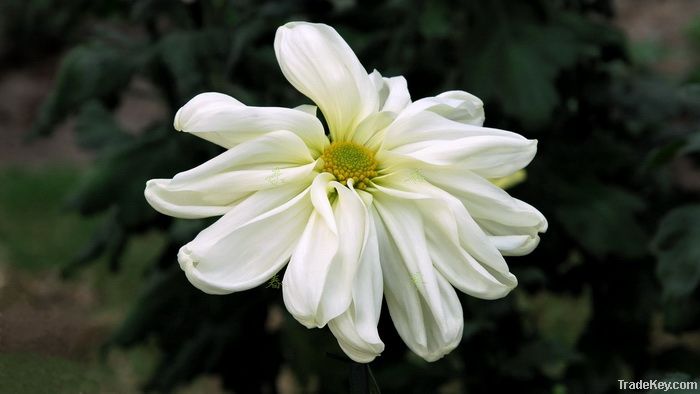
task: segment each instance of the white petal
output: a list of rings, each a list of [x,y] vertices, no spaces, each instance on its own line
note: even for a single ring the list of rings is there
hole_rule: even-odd
[[[296,107],[293,109],[298,110],[304,112],[315,117],[317,116],[317,107],[314,105],[303,104]]]
[[[473,217],[477,219],[485,219],[506,225],[517,227],[532,227],[537,232],[546,232],[547,222],[543,215],[535,208],[520,200],[510,196],[507,192],[485,179],[468,171],[458,168],[448,168],[442,167],[436,168],[424,167],[421,171],[426,180],[460,199]]]
[[[425,148],[418,150],[407,149],[408,155],[416,159],[430,164],[448,166],[457,164],[478,174],[490,178],[503,177],[513,173],[527,166],[535,156],[537,148],[537,141],[529,140],[518,140],[510,138],[491,136],[477,136],[451,141],[438,141]]]
[[[323,113],[328,124],[333,140],[347,140],[358,123],[378,109],[378,97],[366,71],[350,47],[334,29],[324,24],[314,24],[303,22],[292,22],[278,28],[274,44],[276,56],[284,75],[293,86],[316,103]]]
[[[368,216],[367,236],[352,291],[352,302],[348,310],[328,323],[329,328],[337,339],[344,352],[352,359],[357,362],[367,363],[371,361],[383,351],[384,345],[379,337],[377,326],[380,316],[383,293],[382,274],[380,263],[376,228],[371,216]]]
[[[242,143],[195,168],[178,174],[172,179],[154,179],[147,182],[145,196],[148,202],[159,212],[172,216],[184,218],[199,218],[226,214],[239,200],[256,191],[277,187],[285,184],[302,182],[307,184],[315,167],[315,163],[307,147],[297,135],[287,131],[279,131],[269,133],[249,141]]]
[[[379,112],[371,115],[359,124],[352,138],[354,142],[367,147],[373,150],[377,150],[381,145],[385,129],[396,117],[411,101],[405,78],[401,76],[397,77],[387,78],[382,77],[379,71],[375,70],[370,74],[370,78],[378,93],[379,97]]]
[[[231,148],[242,142],[258,137],[267,133],[282,130],[290,131],[298,135],[315,154],[320,154],[329,143],[323,130],[323,126],[317,118],[303,110],[274,107],[254,107],[246,106],[231,97],[217,93],[203,93],[193,98],[179,110],[176,115],[174,125],[177,130],[195,134],[200,137],[227,148]]]
[[[414,179],[410,182],[405,182],[406,176],[398,172],[375,179],[375,186],[379,192],[399,198],[416,200],[417,208],[423,215],[430,248],[434,263],[451,283],[462,291],[477,297],[490,299],[502,297],[517,285],[517,279],[510,273],[507,265],[500,252],[471,216],[459,200],[442,190],[421,179]]]
[[[410,105],[402,115],[407,116],[423,111],[427,111],[435,113],[447,119],[466,124],[478,126],[482,126],[485,118],[483,107],[483,103],[478,97],[463,91],[449,91],[440,94],[434,97],[429,97],[418,100]]]
[[[375,151],[381,146],[384,131],[389,124],[396,118],[395,112],[385,111],[375,113],[369,116],[359,124],[351,138],[353,142]]]
[[[539,243],[540,239],[538,235],[497,235],[489,236],[491,243],[505,256],[519,256],[531,253]]]
[[[376,215],[374,219],[376,223],[386,299],[390,314],[399,334],[410,349],[428,361],[435,361],[451,351],[457,346],[462,337],[463,319],[461,306],[454,290],[441,274],[433,268],[424,234],[420,230],[423,224],[419,214],[417,214],[410,201],[401,201],[388,197],[375,195]]]
[[[210,294],[223,294],[250,289],[263,283],[282,268],[289,258],[312,211],[308,188],[299,194],[299,186],[291,185],[274,189],[257,192],[238,205],[215,223],[203,231],[192,241],[181,248],[178,257],[180,265],[193,285]]]
[[[177,130],[181,130],[194,118],[201,116],[199,112],[207,110],[210,111],[215,111],[219,110],[223,111],[232,109],[245,107],[245,105],[231,96],[215,92],[202,93],[189,100],[176,114],[173,127]]]
[[[457,168],[423,168],[422,173],[428,181],[458,198],[464,205],[480,226],[486,231],[494,245],[505,255],[522,255],[531,252],[539,242],[538,232],[546,232],[548,225],[546,219],[537,209],[522,201],[512,197],[508,193],[484,179],[468,171],[464,171]]]
[[[493,178],[509,175],[529,163],[536,152],[537,141],[527,139],[515,133],[457,122],[430,111],[413,112],[409,109],[421,103],[415,102],[402,112],[394,122],[385,129],[382,148],[378,153],[377,159],[386,163],[403,159],[417,160],[425,163],[444,166],[461,165],[486,177]]]
[[[324,202],[315,197],[314,206],[323,205],[322,209],[315,208],[297,246],[293,253],[283,281],[283,297],[288,310],[300,322],[308,327],[322,327],[330,320],[338,316],[347,310],[352,300],[352,288],[365,238],[367,214],[366,209],[355,192],[337,182],[333,181],[326,183],[338,193],[332,204],[326,197]],[[332,207],[332,216],[326,219],[321,212],[328,212]],[[326,189],[325,185],[314,182],[313,187]],[[321,173],[316,179],[328,179]]]
[[[405,109],[411,102],[411,98],[407,86],[406,79],[402,76],[388,78],[384,77],[375,69],[370,75],[370,78],[378,93],[379,99],[379,111],[388,111],[398,113]]]
[[[484,299],[496,299],[504,297],[513,289],[517,282],[514,276],[508,272],[500,273],[495,276],[488,270],[489,266],[480,264],[462,245],[460,237],[459,225],[455,217],[455,212],[443,201],[432,199],[419,201],[418,205],[425,222],[425,229],[429,247],[430,255],[435,266],[452,284],[461,291],[472,296]],[[484,236],[481,241],[492,243]],[[501,280],[505,276],[508,280]]]
[[[452,166],[471,171],[485,178],[495,178],[507,176],[527,166],[535,156],[537,149],[537,141],[496,136],[474,136],[452,140],[433,140],[401,146],[389,152],[381,152],[377,159],[386,162],[399,161],[407,159],[421,162],[428,165],[443,166],[447,167]]]
[[[400,114],[394,123],[387,128],[383,148],[387,150],[393,150],[408,145],[417,145],[423,143],[430,143],[434,141],[452,141],[468,137],[489,136],[508,138],[519,140],[527,140],[522,136],[512,132],[457,122],[430,111],[411,112],[410,109],[421,103],[416,101]]]

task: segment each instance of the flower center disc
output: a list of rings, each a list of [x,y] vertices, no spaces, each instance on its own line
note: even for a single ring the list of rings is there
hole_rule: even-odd
[[[333,174],[341,184],[346,185],[348,180],[352,179],[355,188],[361,189],[365,189],[368,185],[367,181],[377,175],[376,169],[377,163],[374,157],[374,152],[363,146],[347,141],[338,141],[331,144],[323,153],[321,157],[323,161],[323,171]]]

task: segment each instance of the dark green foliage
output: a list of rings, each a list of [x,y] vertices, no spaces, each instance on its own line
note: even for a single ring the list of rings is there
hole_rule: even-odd
[[[670,299],[681,299],[689,297],[698,287],[700,283],[700,230],[700,205],[694,205],[677,208],[667,214],[660,224],[653,243],[654,251],[658,258],[657,275],[662,283],[663,295]]]
[[[213,0],[188,3],[168,0],[108,1],[98,10],[81,8],[82,1],[67,1],[68,20],[109,15],[115,24],[129,23],[130,29],[96,30],[65,54],[52,95],[45,101],[33,131],[47,135],[66,117],[76,115],[78,143],[100,154],[71,201],[85,216],[108,212],[94,240],[76,260],[76,267],[108,253],[115,268],[131,236],[154,228],[170,238],[139,287],[140,300],[113,336],[109,346],[128,346],[154,340],[164,356],[148,387],[165,392],[203,373],[218,373],[234,392],[272,392],[281,366],[290,366],[304,386],[315,381],[320,392],[363,392],[375,377],[383,393],[426,393],[441,388],[458,392],[595,393],[617,392],[618,379],[632,380],[662,376],[687,380],[700,373],[697,345],[659,350],[653,324],[660,319],[661,329],[678,334],[700,331],[700,209],[697,205],[698,194],[673,182],[673,163],[682,160],[695,164],[700,146],[698,128],[700,97],[694,87],[682,89],[629,60],[625,39],[610,23],[610,0],[461,1],[237,1]],[[177,265],[176,250],[210,222],[173,220],[153,211],[142,198],[146,179],[168,177],[217,155],[219,148],[173,131],[169,123],[176,110],[196,93],[212,90],[231,94],[249,105],[293,106],[308,102],[284,80],[275,61],[272,44],[276,27],[290,20],[322,21],[333,25],[353,47],[367,69],[377,68],[386,76],[405,74],[414,99],[452,89],[466,90],[485,98],[488,126],[510,129],[539,140],[539,153],[528,170],[528,179],[511,193],[541,209],[551,224],[540,245],[530,256],[507,259],[521,286],[504,300],[484,301],[462,296],[466,323],[462,345],[444,359],[430,365],[406,351],[385,310],[379,327],[387,351],[367,369],[347,362],[327,330],[306,330],[287,315],[278,331],[264,328],[269,311],[282,308],[281,291],[266,287],[222,297],[203,294],[190,285]],[[135,76],[151,82],[170,111],[169,118],[132,135],[123,132],[112,114]],[[690,31],[697,38],[697,26]]]

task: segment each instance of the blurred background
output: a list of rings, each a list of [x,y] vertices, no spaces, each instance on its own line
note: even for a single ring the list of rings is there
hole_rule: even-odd
[[[551,224],[538,249],[529,256],[507,259],[521,285],[505,299],[487,302],[460,295],[465,311],[465,335],[459,348],[440,361],[428,364],[409,352],[396,333],[385,309],[379,326],[386,352],[370,365],[382,393],[617,393],[620,380],[698,381],[700,373],[700,1],[694,0],[432,0],[300,0],[280,2],[265,0],[1,0],[0,5],[0,393],[122,393],[145,392],[210,393],[345,393],[351,388],[349,377],[368,375],[348,362],[327,330],[306,330],[285,312],[280,291],[274,284],[227,296],[207,296],[190,285],[176,263],[176,250],[210,222],[203,220],[176,220],[156,213],[144,202],[143,191],[146,179],[170,177],[219,153],[218,147],[172,130],[173,113],[198,92],[227,92],[249,105],[294,106],[308,102],[284,80],[275,60],[272,44],[276,27],[292,19],[330,23],[346,39],[368,69],[379,69],[384,76],[405,75],[414,99],[453,89],[466,90],[484,99],[488,126],[513,130],[539,140],[539,153],[527,171],[527,180],[508,191],[542,210]]]

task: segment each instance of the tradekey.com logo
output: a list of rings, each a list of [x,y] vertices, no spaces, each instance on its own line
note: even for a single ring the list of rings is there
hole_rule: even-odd
[[[661,381],[654,379],[650,380],[628,381],[619,378],[619,390],[658,390],[662,391],[677,390],[698,390],[698,382],[696,381],[677,382]]]

